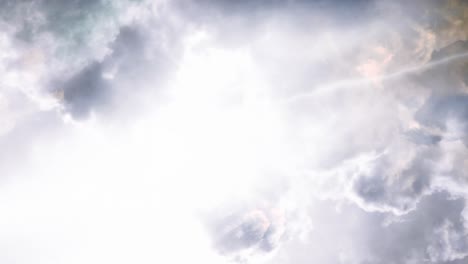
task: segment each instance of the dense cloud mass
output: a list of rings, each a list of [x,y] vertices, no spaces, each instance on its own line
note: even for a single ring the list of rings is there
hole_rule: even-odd
[[[202,263],[445,264],[468,264],[468,2],[462,0],[360,1],[244,0],[239,1],[181,0],[26,0],[20,1],[0,0],[0,179],[0,263]]]

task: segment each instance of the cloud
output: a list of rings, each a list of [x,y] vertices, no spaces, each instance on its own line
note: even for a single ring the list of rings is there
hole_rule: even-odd
[[[232,214],[226,217],[217,222],[213,231],[215,238],[215,247],[223,254],[236,256],[236,255],[246,251],[261,252],[270,252],[276,248],[284,234],[284,222],[282,214],[276,210],[264,210],[254,209],[243,213]],[[237,258],[242,258],[242,256],[237,256]]]
[[[452,47],[463,45],[453,39],[447,40],[440,28],[431,26],[428,22],[433,21],[434,13],[423,19],[412,17],[397,21],[397,27],[385,31],[385,25],[415,10],[404,10],[403,6],[396,4],[393,8],[403,13],[386,16],[367,25],[358,24],[357,32],[362,33],[359,39],[332,33],[322,36],[320,29],[313,28],[291,31],[287,22],[279,21],[269,24],[262,20],[260,27],[254,29],[257,34],[252,38],[240,38],[252,40],[258,47],[260,61],[265,67],[274,95],[295,94],[294,105],[286,110],[290,127],[294,131],[291,136],[299,142],[294,151],[300,152],[305,164],[300,164],[310,177],[310,184],[322,187],[312,187],[318,197],[332,197],[354,202],[365,211],[394,214],[402,218],[419,210],[418,204],[439,189],[460,194],[446,185],[441,185],[441,179],[467,185],[455,166],[446,164],[463,157],[465,152],[448,150],[461,142],[453,142],[444,126],[450,116],[455,116],[451,129],[457,131],[458,139],[466,133],[463,127],[463,94],[456,95],[457,99],[433,99],[442,97],[452,89],[459,91],[464,89],[463,78],[453,72],[454,66],[464,61],[447,61],[433,67],[428,65],[464,50]],[[456,244],[446,243],[438,249],[442,252],[457,248],[454,252],[439,256],[433,253],[434,241],[425,240],[420,243],[424,254],[413,256],[403,254],[395,263],[426,260],[436,263],[454,261],[464,257],[455,252],[464,252]],[[434,237],[435,241],[444,240],[439,236],[445,232],[450,237],[453,233],[464,234],[464,231],[456,231],[448,224],[436,232],[429,228],[421,232]],[[314,39],[320,43],[330,43],[327,47],[314,46],[314,42],[302,36],[315,30]],[[359,156],[367,154],[373,157],[367,162],[360,161]],[[320,54],[305,52],[305,47],[320,50]],[[434,7],[432,3],[419,4],[429,10]],[[454,235],[453,241],[463,241],[463,235]],[[317,87],[323,87],[323,93],[310,92]],[[297,60],[292,51],[303,51]],[[341,50],[336,53],[329,45],[336,45]],[[424,80],[426,84],[414,77],[420,74]],[[346,41],[346,45],[337,44],[342,38]],[[283,39],[295,39],[291,45]],[[323,28],[337,29],[324,23]],[[285,47],[296,47],[283,52]],[[455,83],[459,86],[446,88]],[[386,75],[397,77],[385,79]],[[379,8],[388,8],[383,3]],[[261,36],[269,36],[266,41]],[[391,75],[400,71],[404,73]],[[454,48],[456,52],[448,52]]]
[[[104,60],[92,62],[67,80],[60,81],[56,81],[55,88],[55,93],[64,102],[65,112],[71,113],[74,118],[80,119],[87,118],[92,111],[102,110],[108,105],[112,104],[113,97],[117,97],[119,86],[127,87],[131,81],[133,84],[145,76],[144,69],[151,66],[144,56],[144,52],[146,44],[137,29],[125,26],[121,28],[114,42],[110,44],[112,53],[104,58]],[[131,92],[126,94],[131,96]],[[123,85],[122,82],[128,82]]]
[[[417,130],[411,130],[406,133],[406,134],[409,139],[416,144],[419,144],[430,145],[439,143],[442,139],[443,138],[439,135],[435,134],[430,134],[423,132],[425,131]]]
[[[325,263],[392,263],[418,263],[422,261],[430,263],[462,263],[467,260],[463,255],[466,251],[466,237],[460,236],[466,232],[461,215],[465,205],[464,199],[452,197],[446,192],[436,192],[421,199],[417,206],[417,209],[403,216],[396,216],[392,214],[375,212],[370,213],[362,210],[354,204],[345,203],[338,206],[333,202],[324,200],[315,203],[309,210],[309,215],[313,217],[313,228],[308,233],[307,238],[301,241],[288,239],[276,253],[275,259],[269,263],[282,263],[282,261],[290,261],[296,263],[309,263],[310,259],[320,260]],[[447,252],[448,254],[441,258],[433,255],[432,248],[440,246],[435,252]],[[451,233],[455,228],[458,235],[448,240],[441,233]],[[446,230],[440,232],[434,230]]]
[[[65,103],[65,110],[78,118],[83,118],[88,116],[93,106],[97,105],[98,106],[104,104],[106,93],[109,93],[110,83],[104,79],[102,67],[99,63],[93,63],[80,72],[62,85],[63,100]]]
[[[418,209],[402,218],[399,222],[391,223],[387,226],[381,227],[372,234],[374,243],[371,244],[371,250],[377,259],[375,263],[398,263],[424,260],[434,263],[449,263],[456,260],[463,260],[466,256],[466,232],[461,214],[465,204],[464,200],[459,198],[452,198],[446,193],[435,193],[423,199],[418,205]],[[384,241],[380,240],[378,234],[384,234],[388,239]],[[394,242],[399,240],[399,244]]]
[[[12,181],[1,185],[0,209],[6,214],[0,232],[15,242],[7,247],[11,254],[0,253],[7,263],[31,263],[42,256],[43,262],[107,262],[106,254],[115,262],[175,262],[191,261],[213,263],[227,262],[276,263],[441,263],[465,263],[467,256],[467,135],[466,18],[467,5],[462,1],[414,1],[410,3],[371,1],[83,1],[4,1],[1,17],[0,89],[0,148],[9,150],[0,155],[0,165]],[[31,241],[32,250],[23,241]]]

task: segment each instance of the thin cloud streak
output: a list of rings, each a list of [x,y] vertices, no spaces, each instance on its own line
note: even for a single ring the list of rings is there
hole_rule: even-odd
[[[394,72],[378,75],[371,78],[359,78],[347,79],[325,84],[314,87],[312,92],[302,93],[304,94],[298,94],[286,99],[287,104],[314,96],[323,93],[329,93],[338,92],[339,89],[364,88],[377,82],[384,82],[408,76],[406,75],[418,74],[441,66],[468,58],[468,52],[456,54],[422,64],[422,65],[405,68]]]

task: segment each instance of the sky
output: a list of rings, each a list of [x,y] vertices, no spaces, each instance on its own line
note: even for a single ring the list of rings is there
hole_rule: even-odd
[[[20,0],[0,0],[0,229],[0,264],[124,263],[361,264],[468,264],[468,2],[461,0],[355,0]]]

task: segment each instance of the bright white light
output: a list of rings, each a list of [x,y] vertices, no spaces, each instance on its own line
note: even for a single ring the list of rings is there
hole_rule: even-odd
[[[35,263],[62,263],[74,258],[74,263],[131,262],[148,263],[159,260],[171,263],[179,263],[197,260],[210,263],[221,263],[218,255],[212,250],[208,239],[195,215],[198,211],[213,208],[226,199],[233,197],[241,198],[251,193],[254,182],[265,176],[267,167],[281,163],[282,133],[280,115],[261,92],[263,84],[247,51],[223,50],[204,40],[187,46],[186,54],[171,85],[171,99],[165,106],[139,117],[128,127],[98,124],[96,118],[84,123],[67,123],[74,129],[61,138],[51,138],[35,146],[31,155],[33,160],[23,171],[24,177],[18,177],[11,185],[3,185],[0,194],[0,209],[5,217],[0,220],[0,233],[5,237],[20,233],[24,233],[24,241],[12,242],[7,248],[15,252],[30,242],[33,246],[25,256],[40,259]],[[55,252],[56,242],[64,245],[65,252]]]

